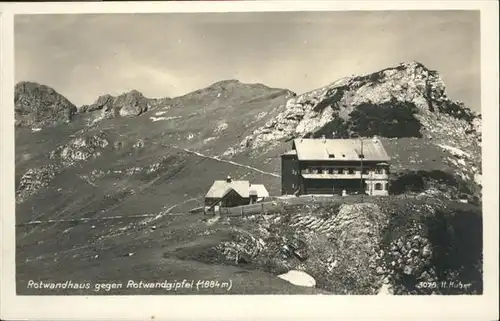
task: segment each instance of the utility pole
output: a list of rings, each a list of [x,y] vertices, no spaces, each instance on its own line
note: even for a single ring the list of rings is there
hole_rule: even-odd
[[[363,150],[363,141],[361,137],[360,141],[361,145],[361,151],[360,156],[361,162],[360,181],[360,185],[361,201],[363,202],[364,195],[363,176],[363,161],[364,157]]]

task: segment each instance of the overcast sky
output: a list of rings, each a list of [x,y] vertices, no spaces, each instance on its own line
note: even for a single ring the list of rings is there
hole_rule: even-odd
[[[406,61],[420,61],[429,68],[438,70],[447,86],[447,92],[452,99],[462,100],[473,109],[480,110],[480,45],[479,12],[438,11],[348,12],[332,12],[169,14],[44,15],[15,16],[15,81],[32,81],[51,86],[77,105],[92,103],[99,95],[107,93],[116,95],[136,88],[148,97],[178,96],[225,79],[237,79],[243,82],[258,82],[273,87],[287,88],[299,94],[327,84],[341,77],[371,72]]]

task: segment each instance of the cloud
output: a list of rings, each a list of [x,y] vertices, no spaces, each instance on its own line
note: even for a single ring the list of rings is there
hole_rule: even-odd
[[[323,86],[341,77],[371,72],[409,60],[417,60],[442,74],[452,98],[462,100],[474,108],[480,107],[479,13],[454,11],[406,11],[376,12],[358,11],[344,12],[331,12],[150,14],[61,15],[15,16],[15,33],[16,81],[27,80],[36,81],[53,87],[77,104],[91,103],[99,95],[106,93],[114,94],[133,89],[153,97],[181,95],[224,79],[236,78],[246,82],[259,82],[274,87],[286,88],[299,93]]]

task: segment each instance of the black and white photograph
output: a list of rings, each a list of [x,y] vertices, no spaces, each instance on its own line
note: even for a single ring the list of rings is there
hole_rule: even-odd
[[[483,199],[485,180],[493,179],[483,164],[485,108],[499,108],[485,102],[482,92],[482,12],[475,10],[317,10],[184,12],[20,13],[12,16],[13,97],[3,96],[2,108],[12,108],[15,174],[15,213],[7,213],[15,224],[15,296],[121,296],[258,295],[357,296],[481,296],[486,292],[484,215],[499,215]],[[493,151],[498,166],[497,145]]]

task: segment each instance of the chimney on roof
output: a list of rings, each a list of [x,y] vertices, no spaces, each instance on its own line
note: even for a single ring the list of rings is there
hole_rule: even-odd
[[[321,136],[323,143],[327,142],[326,141],[326,136],[324,135]]]
[[[230,183],[232,180],[231,176],[228,175],[226,179],[226,182]]]
[[[378,143],[379,139],[378,140],[378,136],[374,135],[372,139],[373,143]]]

